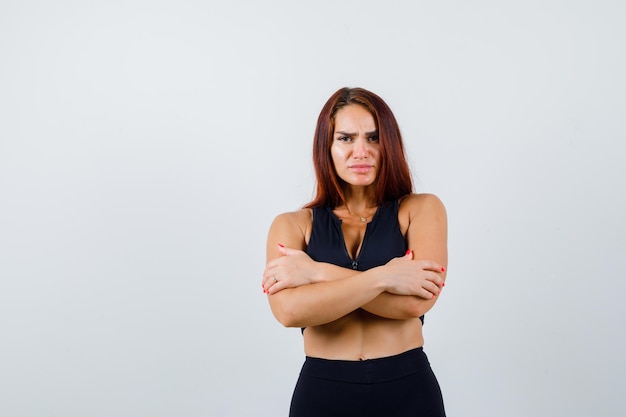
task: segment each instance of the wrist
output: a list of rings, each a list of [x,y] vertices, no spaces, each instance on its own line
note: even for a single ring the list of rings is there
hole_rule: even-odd
[[[383,266],[376,267],[371,269],[375,278],[374,286],[380,293],[384,292],[388,292],[391,286],[389,279],[390,276],[387,274],[383,264]]]
[[[325,263],[319,262],[320,263],[316,263],[316,267],[313,274],[313,278],[312,283],[316,283],[321,282],[330,281],[329,277],[330,275],[330,271],[328,267],[329,265]]]

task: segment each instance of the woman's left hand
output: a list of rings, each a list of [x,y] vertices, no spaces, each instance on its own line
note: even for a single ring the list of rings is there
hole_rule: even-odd
[[[268,294],[273,294],[287,288],[293,288],[316,282],[316,268],[319,264],[313,260],[303,251],[284,247],[279,245],[279,252],[283,255],[267,263],[263,276],[263,280],[262,284],[264,292]]]

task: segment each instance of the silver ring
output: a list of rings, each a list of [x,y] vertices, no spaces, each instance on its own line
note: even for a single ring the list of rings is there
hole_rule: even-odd
[[[278,282],[278,278],[277,280],[276,275],[272,275],[274,276],[272,278],[275,283]]]

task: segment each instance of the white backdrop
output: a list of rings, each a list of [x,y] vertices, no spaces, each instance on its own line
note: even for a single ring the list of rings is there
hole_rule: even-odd
[[[626,411],[622,380],[626,371],[624,334],[625,220],[626,60],[624,54],[626,6],[620,1],[339,1],[153,1],[141,0],[79,1],[3,0],[0,9],[0,416],[125,416],[285,416],[303,355],[299,329],[283,329],[272,317],[260,287],[267,229],[275,214],[297,209],[313,196],[311,142],[317,116],[328,95],[343,86],[363,86],[381,95],[395,112],[404,134],[419,191],[437,193],[449,209],[450,257],[448,284],[439,304],[426,316],[426,350],[443,388],[448,416],[622,416]]]

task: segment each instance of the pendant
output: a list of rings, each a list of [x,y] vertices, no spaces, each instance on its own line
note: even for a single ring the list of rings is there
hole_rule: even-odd
[[[359,220],[364,223],[367,223],[367,218],[361,217],[359,217]]]

